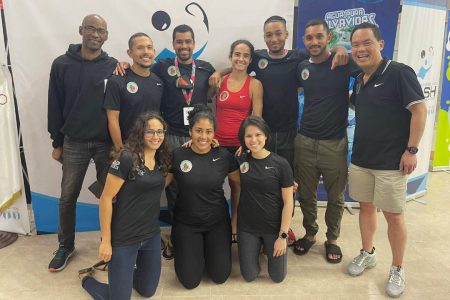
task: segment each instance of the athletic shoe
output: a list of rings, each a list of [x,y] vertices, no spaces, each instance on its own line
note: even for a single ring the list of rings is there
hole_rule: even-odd
[[[390,270],[389,277],[386,287],[386,291],[389,296],[392,297],[396,298],[400,296],[404,292],[405,286],[405,273],[402,267],[400,266],[391,266]]]
[[[372,254],[369,253],[361,249],[359,255],[349,264],[347,269],[349,274],[352,276],[358,276],[362,274],[363,274],[364,270],[367,269],[375,267],[377,262],[376,257],[375,248],[372,249]]]
[[[48,268],[50,272],[57,272],[63,270],[66,266],[69,259],[75,252],[75,248],[73,247],[69,249],[63,247],[59,247],[53,254],[54,254],[54,256],[50,263]]]

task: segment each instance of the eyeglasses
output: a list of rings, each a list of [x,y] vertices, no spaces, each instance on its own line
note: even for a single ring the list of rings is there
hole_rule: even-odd
[[[155,136],[155,134],[159,137],[163,137],[165,134],[166,130],[161,129],[157,130],[149,129],[147,131],[146,129],[144,133],[145,137],[151,137]]]
[[[85,31],[88,34],[94,34],[96,32],[101,36],[106,36],[108,32],[108,31],[102,28],[97,28],[93,26],[87,25],[85,26],[81,26]]]

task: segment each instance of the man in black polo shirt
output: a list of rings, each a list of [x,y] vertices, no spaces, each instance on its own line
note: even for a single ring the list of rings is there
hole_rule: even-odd
[[[347,139],[346,135],[349,101],[349,82],[351,71],[356,71],[357,68],[352,61],[348,64],[331,69],[333,54],[329,51],[328,44],[332,38],[327,23],[319,18],[306,23],[303,40],[311,59],[302,61],[298,66],[297,77],[304,90],[305,98],[303,114],[299,131],[295,141],[295,177],[300,186],[299,199],[303,215],[303,225],[306,232],[305,236],[297,241],[293,252],[299,255],[305,255],[316,241],[315,237],[319,229],[317,222],[317,188],[321,174],[328,199],[325,219],[328,230],[326,234],[327,238],[325,244],[327,261],[331,263],[339,263],[342,258],[341,248],[336,244],[340,233],[340,225],[344,207],[344,192],[347,181]]]
[[[106,87],[105,100],[104,106],[107,112],[108,122],[108,127],[114,146],[117,150],[122,148],[124,142],[127,138],[138,116],[142,113],[148,111],[154,111],[159,112],[163,93],[163,84],[160,78],[150,71],[149,68],[153,61],[155,54],[155,50],[151,39],[146,33],[136,33],[130,37],[128,44],[129,48],[127,52],[130,57],[134,60],[131,68],[126,70],[125,76],[120,76],[114,75],[109,79]]]
[[[404,216],[407,176],[416,168],[418,147],[425,126],[427,111],[422,90],[413,69],[406,65],[381,57],[384,42],[381,38],[379,28],[372,24],[364,23],[355,27],[351,33],[352,55],[354,60],[363,71],[357,78],[351,101],[355,107],[356,121],[352,159],[349,178],[350,196],[360,202],[360,214],[359,218],[362,246],[360,253],[348,267],[349,274],[353,276],[361,275],[365,269],[376,266],[376,256],[373,241],[377,221],[376,208],[382,210],[388,225],[388,235],[393,257],[386,289],[389,296],[398,297],[403,293],[405,286],[405,273],[402,266],[406,242],[406,228]]]

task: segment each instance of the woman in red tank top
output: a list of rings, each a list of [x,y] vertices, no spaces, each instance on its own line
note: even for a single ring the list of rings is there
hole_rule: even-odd
[[[262,105],[263,89],[260,81],[252,77],[247,74],[247,69],[252,59],[252,55],[254,51],[253,45],[248,40],[237,40],[231,44],[229,57],[232,65],[231,73],[223,76],[216,100],[216,105],[217,129],[215,135],[219,142],[220,146],[224,147],[234,154],[239,147],[238,132],[241,123],[248,115],[262,116]]]

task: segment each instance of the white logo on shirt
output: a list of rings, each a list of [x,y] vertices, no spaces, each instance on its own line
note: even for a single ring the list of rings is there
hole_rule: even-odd
[[[220,159],[220,157],[216,158],[213,158],[212,161],[214,162]]]
[[[274,167],[272,166],[265,166],[266,171],[267,170],[270,169],[274,169]]]
[[[114,170],[119,170],[120,161],[116,160],[111,164],[111,168],[116,169]]]
[[[258,66],[260,69],[264,69],[266,68],[268,64],[268,60],[264,58],[260,59],[258,62]]]
[[[190,171],[192,168],[192,163],[188,160],[184,160],[180,163],[180,167],[181,171],[185,173],[190,172]]]
[[[310,73],[308,69],[306,68],[302,70],[301,73],[301,77],[303,80],[307,80],[309,77]]]
[[[241,173],[246,174],[244,173],[248,172],[249,168],[249,163],[247,162],[245,162],[240,165],[240,169]]]
[[[240,99],[246,98],[246,95],[240,95]]]
[[[374,84],[374,87],[376,87],[380,86],[384,84],[383,82],[379,83]]]
[[[128,92],[132,93],[133,94],[137,92],[138,90],[138,85],[134,82],[128,82],[127,84],[127,88]]]
[[[135,169],[136,171],[139,176],[143,176],[144,174],[144,170],[143,170],[138,166],[137,165]]]
[[[173,65],[172,65],[168,67],[168,71],[167,69],[168,75],[169,75],[173,77],[177,75],[177,71],[175,66]]]
[[[224,91],[220,94],[219,99],[220,101],[224,101],[228,99],[229,95],[228,91]]]
[[[156,86],[162,86],[162,84],[160,83],[156,83]]]

